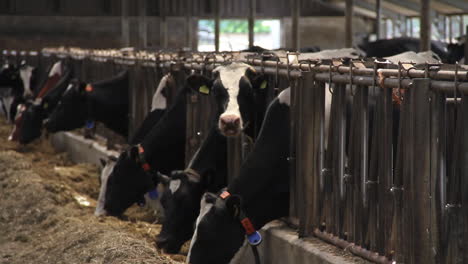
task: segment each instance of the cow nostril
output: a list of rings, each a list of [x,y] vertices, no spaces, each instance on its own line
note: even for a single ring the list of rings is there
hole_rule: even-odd
[[[234,121],[234,123],[236,126],[240,125],[240,118],[236,118]]]

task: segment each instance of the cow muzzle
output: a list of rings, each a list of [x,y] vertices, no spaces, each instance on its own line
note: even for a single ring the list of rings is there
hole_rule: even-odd
[[[241,133],[242,129],[242,124],[241,119],[238,115],[234,115],[230,114],[229,115],[225,115],[220,117],[219,122],[219,128],[222,134],[228,137],[235,137],[239,135]]]

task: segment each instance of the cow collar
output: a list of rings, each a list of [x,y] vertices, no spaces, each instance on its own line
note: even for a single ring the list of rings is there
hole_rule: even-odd
[[[151,179],[154,174],[154,172],[151,167],[146,158],[145,151],[142,145],[140,144],[137,145],[138,151],[138,162],[142,168],[145,173],[146,173]],[[159,197],[159,194],[157,190],[157,186],[155,186],[154,189],[153,189],[148,192],[150,199],[155,200]]]
[[[260,259],[257,247],[262,241],[262,237],[260,233],[256,230],[251,221],[247,216],[241,204],[237,209],[238,211],[235,215],[239,220],[241,224],[244,229],[248,243],[250,244],[252,251],[254,255],[255,261],[256,264],[260,264]],[[229,197],[232,195],[226,190],[219,195],[219,197],[224,201]]]
[[[85,90],[87,98],[86,102],[87,112],[87,118],[85,122],[85,125],[86,129],[93,129],[95,125],[95,122],[92,117],[93,115],[93,108],[92,101],[89,99],[90,93],[94,91],[94,87],[90,84],[87,84],[86,88],[85,86]]]

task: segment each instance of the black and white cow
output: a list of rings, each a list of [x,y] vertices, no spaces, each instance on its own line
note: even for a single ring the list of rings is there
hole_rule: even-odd
[[[26,101],[24,104],[20,105],[21,108],[15,121],[15,125],[11,134],[10,140],[17,141],[21,144],[27,144],[40,137],[42,132],[43,121],[50,115],[57,105],[61,97],[69,85],[72,75],[71,69],[67,67],[61,71],[60,78],[53,88],[46,86],[47,91],[42,93],[40,91],[41,97],[37,97],[31,101]]]
[[[127,71],[123,71],[115,77],[89,84],[76,82],[65,91],[57,106],[50,115],[45,124],[46,129],[50,132],[67,131],[83,127],[86,125],[92,125],[95,121],[100,122],[110,129],[126,138],[128,135],[128,115],[129,105],[128,94],[129,80]]]
[[[130,141],[130,144],[137,144],[141,142],[146,134],[148,134],[151,129],[162,117],[166,111],[168,107],[168,100],[167,95],[169,91],[167,89],[172,89],[171,85],[175,85],[175,82],[171,73],[168,73],[162,77],[154,94],[152,100],[151,111],[147,115],[137,131],[135,132]]]
[[[18,105],[22,103],[26,100],[32,97],[32,89],[35,85],[37,80],[36,76],[37,72],[36,68],[30,66],[23,62],[19,67],[17,67],[11,64],[5,64],[0,71],[0,98],[3,110],[7,118],[11,122],[13,122],[17,112]]]
[[[246,232],[241,222],[244,214],[249,218],[255,229],[259,229],[269,221],[287,215],[289,208],[289,165],[287,159],[289,155],[289,129],[290,120],[289,115],[290,89],[285,89],[269,106],[259,135],[252,151],[242,165],[240,174],[219,196],[211,193],[206,193],[201,200],[200,212],[196,224],[196,229],[192,239],[187,262],[193,264],[218,264],[229,263],[244,242]]]
[[[372,42],[364,43],[358,46],[366,53],[366,57],[375,57],[380,58],[392,56],[405,52],[409,51],[418,52],[420,51],[420,39],[417,38],[401,37],[400,38],[386,39],[380,39],[376,41]],[[431,41],[431,50],[435,53],[441,58],[443,62],[448,62],[447,49],[447,44],[442,42],[436,41]]]
[[[199,210],[200,200],[204,192],[216,192],[227,185],[227,139],[225,135],[221,134],[218,127],[214,126],[210,131],[203,143],[190,162],[187,168],[183,171],[174,171],[171,176],[161,200],[162,205],[165,211],[165,216],[160,234],[156,237],[156,242],[159,248],[165,249],[166,252],[173,253],[178,252],[182,244],[189,239],[193,234],[193,229]],[[264,76],[258,76],[253,83],[254,99],[256,118],[250,122],[251,129],[246,129],[245,134],[254,139],[260,129],[267,103],[268,83]]]
[[[209,94],[215,96],[217,103],[217,109],[214,117],[222,135],[237,136],[243,131],[254,133],[253,121],[257,118],[254,87],[260,87],[263,77],[256,74],[251,66],[241,63],[232,63],[228,65],[217,67],[214,71],[215,79],[213,80],[197,75],[193,75],[188,78],[186,87],[176,96],[175,104],[166,113],[158,124],[151,129],[138,146],[133,146],[127,151],[121,154],[108,183],[105,208],[110,215],[119,215],[132,204],[142,199],[144,193],[155,189],[154,182],[158,180],[153,176],[153,180],[145,171],[143,167],[150,168],[154,172],[169,174],[174,170],[179,170],[183,169],[185,157],[186,93],[193,90],[203,94]],[[142,161],[140,152],[144,152],[145,162]]]

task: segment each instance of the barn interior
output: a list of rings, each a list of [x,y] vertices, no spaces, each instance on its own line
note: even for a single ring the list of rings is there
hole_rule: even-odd
[[[224,122],[217,112],[221,104],[212,89],[226,66],[239,63],[246,68],[244,75],[262,95],[254,120],[236,121],[255,131],[250,135],[244,127],[238,137],[227,139],[224,187],[229,188],[253,158],[267,109],[276,101],[288,101],[288,135],[266,145],[274,147],[288,141],[288,153],[280,160],[287,163],[287,213],[256,229],[264,240],[258,245],[247,240],[230,260],[233,264],[398,263],[468,263],[468,177],[468,125],[468,0],[4,0],[0,0],[0,140],[0,264],[41,263],[77,263],[220,264],[229,262],[191,260],[192,243],[186,240],[176,251],[163,246],[159,239],[164,229],[164,206],[158,200],[163,193],[176,193],[182,183],[171,174],[185,173],[190,180],[203,178],[192,166],[210,135],[214,124],[219,132]],[[113,215],[102,203],[106,198],[107,181],[120,163],[118,173],[140,176],[141,169],[157,184],[143,193],[121,214]],[[184,125],[161,140],[171,144],[165,149],[152,142],[158,123],[153,120],[159,110],[164,118],[181,98],[185,98],[183,116],[170,116]],[[156,151],[171,155],[176,147],[181,150],[177,162],[184,165],[164,174],[152,168]],[[107,85],[118,87],[95,103],[82,99]],[[82,100],[67,111],[59,112],[76,91]],[[75,128],[61,128],[76,119],[84,122]],[[194,76],[210,80],[205,83],[190,83]],[[221,250],[223,240],[209,249],[209,253]],[[135,158],[136,169],[125,163],[128,157]],[[19,78],[22,82],[20,95],[14,90]],[[261,149],[260,153],[275,155],[275,151]],[[23,74],[26,69],[30,79],[27,86]],[[278,190],[277,186],[268,186],[261,191]],[[148,141],[157,151],[145,150]],[[133,183],[126,182],[123,189],[132,189]],[[190,227],[197,233],[198,219]],[[271,175],[278,164],[270,162]],[[261,186],[254,181],[246,189]],[[224,193],[218,188],[218,192],[217,203]],[[264,82],[253,83],[259,75]],[[269,196],[258,194],[258,201]]]

